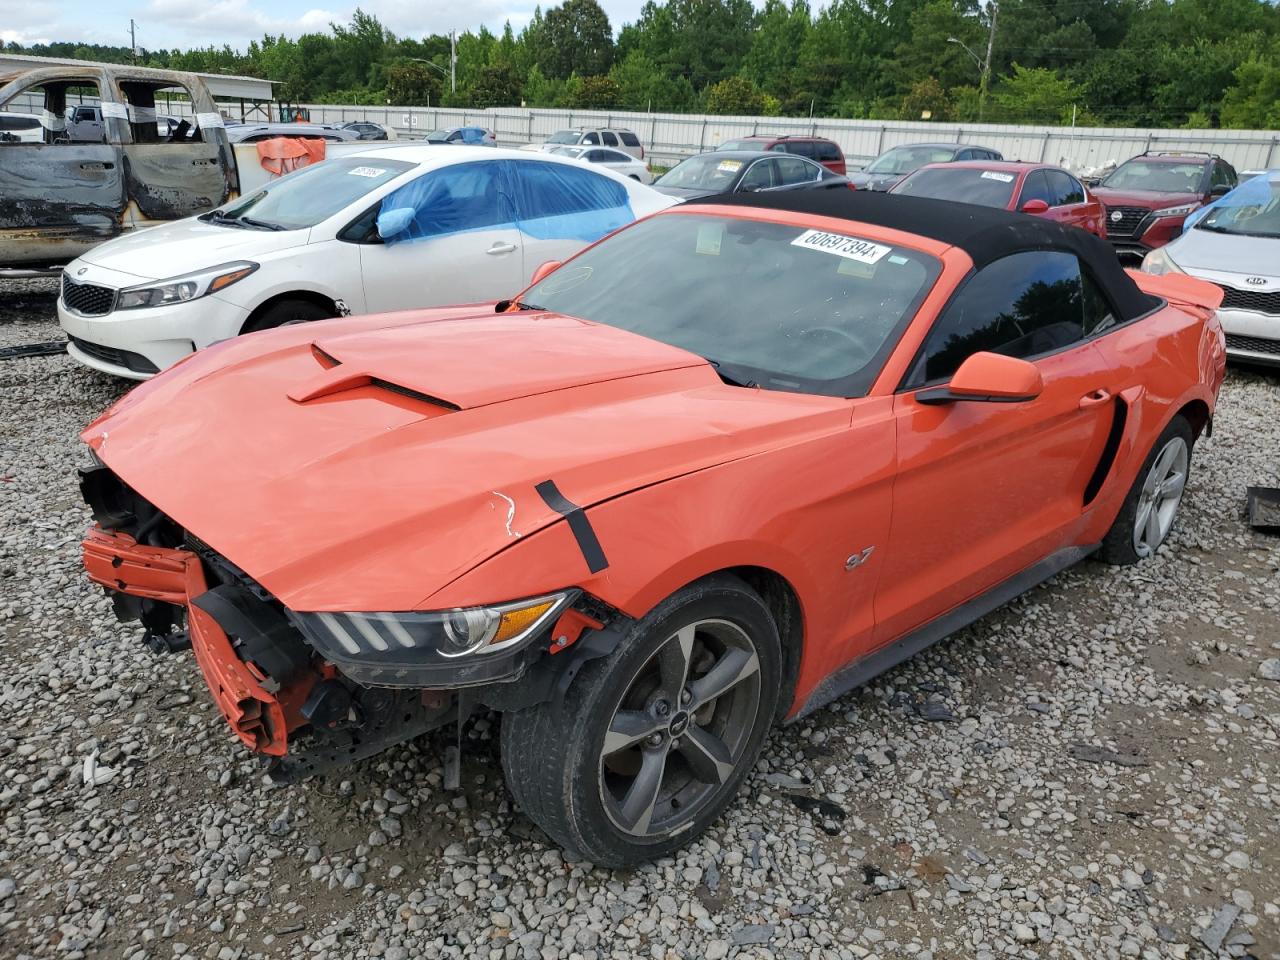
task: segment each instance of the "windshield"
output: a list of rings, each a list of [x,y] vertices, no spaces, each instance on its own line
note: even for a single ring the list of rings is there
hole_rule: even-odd
[[[252,225],[264,225],[272,229],[298,229],[314,226],[384,184],[417,166],[413,163],[370,157],[353,157],[327,161],[303,168],[224,208],[206,216],[210,221],[244,219]]]
[[[579,131],[567,130],[555,132],[546,142],[554,144],[575,144],[579,141],[580,135]]]
[[[558,146],[553,148],[548,152],[553,154],[567,156],[575,158],[580,158],[587,152],[588,148],[580,146]]]
[[[948,147],[910,146],[892,149],[875,160],[864,171],[876,174],[903,174],[911,172],[926,164],[951,161],[955,150]]]
[[[1224,197],[1205,214],[1195,228],[1218,232],[1263,237],[1280,238],[1280,179],[1268,181],[1260,177],[1248,182]]]
[[[1101,187],[1173,193],[1198,194],[1206,165],[1201,161],[1186,163],[1155,162],[1132,160],[1123,164],[1101,182]]]
[[[696,189],[718,192],[727,191],[736,179],[746,162],[740,159],[718,158],[711,153],[687,158],[655,182],[656,186]]]
[[[640,221],[584,252],[521,295],[529,305],[620,328],[682,348],[712,360],[726,381],[780,390],[849,397],[863,395],[873,382],[887,353],[939,273],[939,262],[915,250],[861,239],[856,224],[839,234],[773,223],[696,214],[666,214]]]
[[[949,165],[945,167],[917,170],[893,188],[892,193],[948,200],[1005,209],[1009,207],[1017,179],[1016,174],[999,171],[985,170]]]
[[[446,128],[433,131],[425,135],[424,140],[434,142],[446,142],[450,134],[455,131],[451,128]]]
[[[718,146],[717,151],[735,150],[754,151],[764,151],[767,145],[767,141],[760,140],[740,139],[735,140],[728,140]]]

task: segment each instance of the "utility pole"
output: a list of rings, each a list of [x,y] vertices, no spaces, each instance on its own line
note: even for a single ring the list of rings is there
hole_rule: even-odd
[[[131,51],[131,57],[132,63],[136,64],[137,60],[137,49],[135,31],[136,26],[134,21],[131,17],[130,21]]]
[[[982,120],[985,106],[985,102],[989,88],[994,44],[996,33],[998,10],[998,3],[994,0],[989,3],[990,19],[989,35],[986,56],[982,72],[979,97],[979,120]]]
[[[456,92],[456,65],[457,61],[456,48],[456,30],[451,30],[450,36],[451,48],[450,76],[451,86],[451,92]]]

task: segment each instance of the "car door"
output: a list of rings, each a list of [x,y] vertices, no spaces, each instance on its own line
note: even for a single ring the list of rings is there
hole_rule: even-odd
[[[24,95],[40,98],[44,128],[40,140],[0,143],[0,264],[66,262],[92,246],[119,234],[123,228],[126,204],[121,148],[118,142],[104,143],[100,127],[96,142],[72,142],[66,136],[67,96],[73,90],[92,90],[96,96],[101,92],[102,75],[94,72],[25,83],[21,78],[0,87],[0,109]]]
[[[1061,170],[1042,170],[1048,185],[1048,191],[1051,198],[1050,207],[1047,216],[1057,222],[1087,230],[1090,210],[1083,188],[1073,177]]]
[[[502,160],[449,165],[426,173],[383,198],[379,207],[380,242],[359,245],[366,311],[377,312],[497,299],[521,290],[526,276],[520,231],[516,228],[513,202],[503,183]]]
[[[811,163],[794,156],[781,156],[774,161],[776,165],[777,190],[804,189],[811,186],[822,177],[822,168],[815,163]]]
[[[1085,492],[1103,456],[1114,417],[1113,380],[1095,343],[1085,339],[1085,288],[1079,263],[1073,253],[1031,250],[997,260],[971,275],[941,313],[895,399],[899,459],[890,536],[876,598],[877,644],[889,642],[1006,580],[1069,543],[1082,524]],[[967,357],[982,350],[1028,359],[1038,367],[1044,390],[1035,399],[1014,403],[964,401],[935,405],[918,400],[922,388],[944,384]]]

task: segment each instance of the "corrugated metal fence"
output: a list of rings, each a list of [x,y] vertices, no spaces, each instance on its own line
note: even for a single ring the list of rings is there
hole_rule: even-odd
[[[1065,164],[1075,170],[1121,161],[1146,150],[1206,151],[1219,154],[1241,171],[1280,165],[1280,132],[1274,131],[1056,127],[984,124],[720,116],[500,108],[486,110],[310,105],[311,117],[314,122],[339,122],[363,118],[394,127],[401,136],[418,136],[440,127],[473,123],[491,128],[503,146],[539,142],[557,130],[580,125],[623,126],[636,132],[652,159],[669,162],[712,148],[727,140],[757,133],[819,135],[835,140],[853,163],[861,164],[894,146],[928,141],[965,142],[992,147],[1011,159]]]
[[[541,141],[560,128],[585,125],[626,127],[636,132],[651,159],[666,164],[715,147],[727,140],[757,133],[819,135],[835,140],[855,167],[894,146],[930,141],[963,142],[992,147],[1011,159],[1057,163],[1079,171],[1123,160],[1145,150],[1206,151],[1221,155],[1241,171],[1280,166],[1280,131],[1060,127],[891,121],[720,116],[510,108],[476,110],[388,106],[376,107],[308,104],[312,121],[335,123],[364,118],[394,128],[401,137],[418,137],[438,127],[473,124],[491,128],[504,147]],[[189,104],[173,102],[172,114],[182,116]],[[40,103],[14,104],[11,109],[39,110]]]

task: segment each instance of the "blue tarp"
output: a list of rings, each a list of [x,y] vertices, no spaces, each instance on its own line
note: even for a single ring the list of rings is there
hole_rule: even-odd
[[[565,164],[534,160],[496,160],[452,165],[426,173],[383,199],[377,221],[380,237],[389,245],[475,230],[515,228],[535,239],[574,239],[588,244],[635,219],[625,185],[587,169]]]
[[[1280,183],[1280,169],[1273,169],[1249,179],[1215,201],[1200,208],[1188,215],[1183,224],[1184,233],[1212,211],[1219,208],[1258,207],[1265,207],[1273,201],[1275,185]]]

